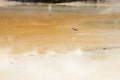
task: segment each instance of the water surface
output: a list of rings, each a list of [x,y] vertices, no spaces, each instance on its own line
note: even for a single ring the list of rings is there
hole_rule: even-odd
[[[57,6],[40,6],[36,5],[32,6],[20,5],[19,6],[15,6],[1,7],[0,10],[0,79],[3,80],[120,80],[120,53],[120,26],[119,28],[120,22],[120,17],[119,6],[83,6],[79,7]]]

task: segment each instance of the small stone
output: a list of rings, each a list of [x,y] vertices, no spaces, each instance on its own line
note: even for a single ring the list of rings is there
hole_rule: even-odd
[[[11,61],[10,64],[13,64]]]
[[[78,29],[74,27],[72,28],[74,31],[78,31]]]
[[[108,48],[103,48],[105,50]]]

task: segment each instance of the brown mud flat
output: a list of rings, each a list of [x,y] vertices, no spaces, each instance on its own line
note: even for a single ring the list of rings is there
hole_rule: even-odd
[[[28,50],[37,49],[39,53],[44,53],[48,50],[53,50],[61,53],[63,52],[75,50],[75,49],[90,50],[105,49],[115,47],[119,48],[120,46],[120,37],[119,39],[120,34],[119,30],[120,30],[119,24],[120,14],[104,14],[100,15],[96,14],[91,15],[91,14],[70,13],[65,12],[61,13],[53,12],[55,13],[50,13],[43,11],[33,12],[35,11],[21,11],[15,10],[17,11],[12,11],[0,12],[0,45],[1,43],[0,47],[2,47],[9,46],[13,48],[14,53],[20,53],[25,50],[27,51]]]

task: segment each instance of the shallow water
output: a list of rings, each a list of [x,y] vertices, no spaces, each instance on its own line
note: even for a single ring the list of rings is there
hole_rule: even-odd
[[[120,68],[119,56],[120,48],[120,29],[119,24],[120,26],[120,20],[119,7],[113,6],[105,6],[77,7],[57,6],[53,6],[50,8],[47,6],[27,6],[23,5],[21,6],[17,6],[1,7],[0,10],[0,67],[0,79],[3,80],[40,80],[97,80],[119,80]]]
[[[85,49],[85,50],[101,48],[101,49],[105,47],[119,47],[119,40],[120,40],[119,36],[120,36],[119,32],[120,26],[119,28],[120,21],[120,17],[119,13],[115,13],[117,12],[106,14],[108,13],[101,13],[100,8],[94,6],[90,7],[68,7],[62,6],[64,7],[58,6],[53,6],[52,10],[47,10],[50,9],[46,6],[11,6],[9,7],[1,8],[0,15],[0,23],[1,27],[0,31],[1,39],[0,38],[1,48],[2,46],[6,46],[8,45],[14,48],[17,48],[18,52],[22,50],[21,48],[26,49],[32,49],[36,48],[40,51],[42,51],[39,53],[44,53],[44,51],[49,50],[58,50],[60,51],[73,50],[77,48]],[[73,28],[77,28],[77,31],[73,30]],[[24,44],[24,48],[22,47]]]

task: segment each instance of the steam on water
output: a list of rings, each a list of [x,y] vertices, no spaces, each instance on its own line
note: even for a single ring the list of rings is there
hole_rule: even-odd
[[[86,52],[82,51],[79,49],[76,50],[71,52],[68,52],[68,54],[58,54],[57,52],[51,51],[47,51],[46,54],[38,54],[36,50],[32,50],[27,52],[23,52],[24,55],[21,55],[17,56],[11,55],[11,51],[12,49],[8,47],[4,48],[1,48],[0,51],[0,79],[3,80],[43,80],[111,80],[116,79],[114,80],[119,80],[120,78],[119,73],[120,75],[120,54],[119,56],[120,50],[118,49],[109,50],[103,51],[98,51],[102,53],[98,54],[97,52]]]

